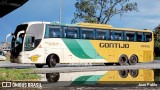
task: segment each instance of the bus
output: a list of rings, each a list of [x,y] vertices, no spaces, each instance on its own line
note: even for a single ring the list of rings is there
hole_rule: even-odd
[[[36,68],[41,68],[46,65],[51,68],[56,66],[55,65],[58,63],[70,64],[77,63],[89,63],[87,64],[96,63],[103,63],[106,65],[109,63],[116,63],[122,65],[134,65],[141,62],[149,62],[153,61],[154,55],[153,56],[154,50],[154,36],[152,31],[147,29],[141,30],[126,28],[115,28],[110,25],[102,24],[84,23],[70,24],[66,24],[55,22],[43,22],[39,21],[37,22],[28,22],[18,25],[14,33],[12,33],[11,52],[11,61],[12,63],[35,64]]]
[[[133,69],[131,70],[124,70],[104,71],[84,72],[80,72],[62,73],[52,73],[40,74],[42,78],[43,77],[41,81],[46,81],[53,84],[51,85],[54,86],[70,86],[74,85],[79,86],[77,85],[89,86],[87,85],[94,86],[92,85],[97,86],[115,86],[120,85],[118,86],[129,85],[136,85],[136,86],[140,84],[141,82],[141,85],[148,84],[149,87],[153,83],[157,81],[156,78],[155,71],[153,70],[149,70],[145,69],[144,71],[143,69],[137,70]],[[64,83],[64,81],[69,81],[66,83]]]

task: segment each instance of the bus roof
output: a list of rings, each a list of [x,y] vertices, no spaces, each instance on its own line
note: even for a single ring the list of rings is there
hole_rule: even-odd
[[[36,21],[32,22],[34,21],[30,22],[26,22],[22,24],[41,24],[39,23],[44,24],[56,25],[69,26],[80,27],[93,28],[106,29],[115,30],[119,31],[117,30],[126,31],[133,31],[148,32],[152,32],[152,31],[147,29],[146,31],[146,29],[144,30],[135,29],[129,28],[116,28],[112,27],[112,25],[105,24],[101,24],[89,23],[82,23],[84,22],[73,24],[66,24],[58,22],[50,22]]]
[[[81,27],[85,27],[98,28],[112,28],[112,26],[110,25],[105,24],[101,24],[89,23],[77,23],[76,25],[80,26]]]

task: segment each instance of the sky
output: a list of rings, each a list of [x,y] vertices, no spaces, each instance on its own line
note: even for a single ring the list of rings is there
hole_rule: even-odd
[[[59,0],[29,0],[26,4],[5,16],[1,18],[0,19],[0,42],[4,42],[7,34],[12,33],[15,31],[17,25],[18,25],[24,22],[35,21],[46,21],[48,22],[59,21]],[[160,0],[132,0],[130,1],[137,2],[138,6],[138,12],[132,12],[126,13],[122,16],[121,17],[118,15],[114,16],[109,22],[113,27],[124,28],[129,28],[144,29],[148,29],[152,30],[157,26],[160,24]],[[62,23],[71,23],[71,21],[74,17],[75,7],[74,3],[75,4],[77,0],[62,0]]]

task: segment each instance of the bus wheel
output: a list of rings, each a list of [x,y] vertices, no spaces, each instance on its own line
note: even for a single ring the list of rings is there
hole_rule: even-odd
[[[119,58],[119,64],[122,65],[128,65],[128,57],[125,55],[121,55]]]
[[[118,71],[121,78],[126,78],[128,75],[128,70],[120,70]]]
[[[129,60],[129,64],[131,65],[135,65],[138,61],[138,57],[135,55],[131,55],[131,56]]]
[[[49,55],[47,58],[47,63],[49,68],[52,68],[56,66],[56,59],[55,55],[51,54],[53,55]]]
[[[131,76],[131,77],[136,78],[138,76],[139,72],[138,70],[130,70],[129,72]]]
[[[58,73],[47,73],[46,76],[48,82],[58,82],[59,78],[60,78],[60,74]]]
[[[44,64],[36,64],[34,65],[38,68],[43,68]]]

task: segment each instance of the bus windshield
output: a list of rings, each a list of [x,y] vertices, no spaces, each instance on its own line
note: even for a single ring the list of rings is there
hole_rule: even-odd
[[[40,43],[42,39],[43,35],[44,25],[42,24],[32,24],[34,25],[30,25],[26,33],[24,46],[24,50],[26,51],[30,51],[36,48]]]
[[[18,25],[14,34],[14,37],[12,38],[12,43],[11,43],[11,52],[14,52],[14,53],[12,53],[12,55],[10,56],[15,57],[15,58],[18,57],[19,53],[22,51],[22,48],[23,48],[23,39],[24,39],[25,32],[28,26],[28,25],[24,24],[24,25],[19,25],[19,26]],[[13,55],[14,54],[14,55]]]

